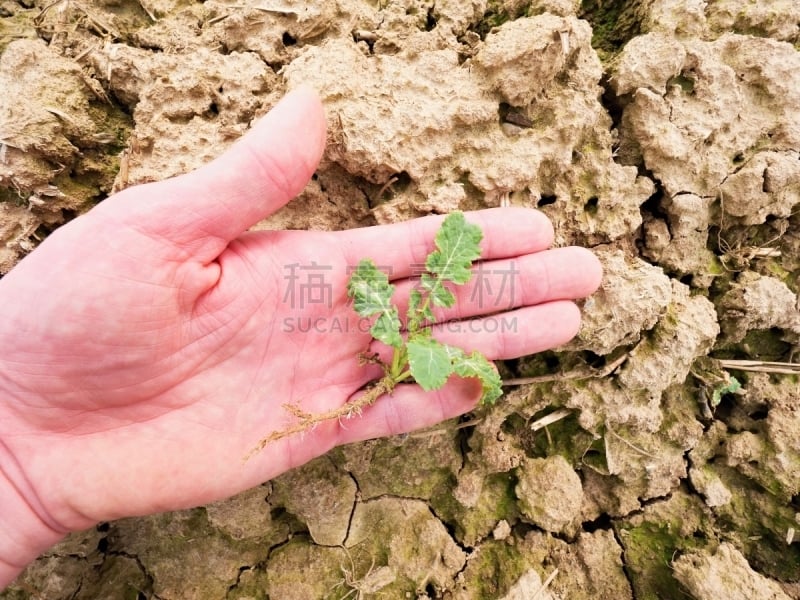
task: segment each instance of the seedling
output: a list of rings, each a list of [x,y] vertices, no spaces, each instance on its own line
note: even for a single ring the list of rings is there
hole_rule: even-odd
[[[457,299],[449,286],[466,284],[471,279],[473,262],[479,258],[482,233],[478,226],[467,223],[462,213],[456,211],[446,217],[435,238],[436,249],[428,256],[418,286],[410,294],[404,332],[398,308],[391,300],[395,287],[370,259],[362,259],[349,279],[347,291],[356,313],[363,318],[376,318],[369,329],[373,338],[392,348],[392,358],[387,364],[377,357],[363,353],[360,357],[361,363],[377,363],[383,367],[384,377],[371,383],[361,395],[339,408],[322,414],[307,413],[294,406],[285,407],[299,420],[293,427],[272,434],[260,442],[254,452],[277,440],[297,432],[305,431],[325,420],[347,418],[360,413],[384,394],[391,393],[399,383],[413,379],[425,392],[441,388],[451,375],[478,378],[482,385],[481,404],[493,404],[502,393],[500,377],[494,365],[478,351],[466,352],[460,348],[441,343],[433,338],[430,326],[436,322],[433,307],[452,308]]]
[[[369,259],[362,260],[348,282],[348,295],[353,298],[355,311],[362,317],[378,317],[370,330],[374,338],[393,348],[391,364],[384,365],[385,375],[377,384],[390,392],[395,385],[411,377],[426,391],[442,388],[451,374],[478,378],[482,385],[481,404],[492,404],[501,394],[501,381],[493,364],[477,351],[468,354],[461,349],[438,342],[432,337],[430,326],[436,320],[431,307],[451,308],[457,300],[447,284],[464,285],[470,280],[472,263],[480,257],[479,243],[482,238],[480,227],[467,223],[461,212],[448,214],[435,238],[436,249],[428,256],[425,264],[426,272],[422,273],[418,287],[411,292],[406,319],[406,340],[402,335],[398,309],[390,300],[395,287],[388,282],[388,277]]]

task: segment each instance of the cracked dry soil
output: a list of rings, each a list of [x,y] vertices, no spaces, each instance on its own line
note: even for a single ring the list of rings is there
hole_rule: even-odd
[[[6,272],[47,234],[117,189],[185,172],[217,155],[292,87],[305,82],[321,91],[330,120],[329,143],[322,165],[301,196],[261,226],[269,228],[341,229],[504,203],[541,208],[556,224],[557,243],[592,246],[606,266],[604,285],[584,306],[585,324],[577,339],[564,348],[500,365],[505,378],[515,380],[497,406],[425,432],[346,447],[228,501],[198,509],[110,523],[71,537],[35,562],[0,599],[294,599],[327,598],[570,599],[800,599],[800,371],[793,362],[800,332],[797,296],[800,246],[800,5],[792,0],[336,0],[330,2],[189,0],[1,0],[0,16],[0,273]]]

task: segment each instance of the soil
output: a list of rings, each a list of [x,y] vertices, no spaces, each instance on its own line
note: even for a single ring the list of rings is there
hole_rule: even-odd
[[[500,365],[504,377],[514,381],[498,404],[421,433],[346,447],[228,501],[193,510],[108,523],[69,538],[35,562],[0,599],[306,599],[310,598],[587,599],[743,598],[800,599],[800,368],[793,361],[800,337],[800,4],[792,0],[335,0],[330,2],[189,0],[0,0],[0,274],[8,271],[50,232],[120,188],[192,170],[220,153],[289,89],[307,83],[321,92],[329,118],[329,144],[319,171],[301,195],[260,228],[341,229],[503,204],[538,207],[555,222],[557,243],[593,247],[607,269],[601,290],[584,303],[584,329],[564,348]]]

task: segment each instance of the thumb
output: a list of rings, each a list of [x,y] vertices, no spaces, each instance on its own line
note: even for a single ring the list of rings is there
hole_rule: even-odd
[[[215,259],[230,241],[259,221],[279,209],[302,190],[318,165],[324,149],[326,128],[324,112],[317,93],[307,87],[301,87],[285,96],[268,114],[256,122],[250,130],[219,158],[191,173],[150,185],[130,188],[99,205],[100,210],[115,212],[118,219],[135,222],[136,227],[185,249],[202,262]],[[137,194],[135,202],[129,197]]]

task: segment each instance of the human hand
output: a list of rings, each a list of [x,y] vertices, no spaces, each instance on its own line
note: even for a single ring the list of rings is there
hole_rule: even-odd
[[[453,378],[440,391],[424,393],[415,385],[402,385],[351,420],[323,422],[310,431],[274,442],[245,462],[243,458],[266,435],[292,424],[284,403],[318,414],[340,406],[381,373],[379,365],[360,366],[356,358],[372,339],[345,298],[348,269],[366,256],[390,270],[400,298],[409,294],[413,266],[423,263],[442,218],[431,217],[394,225],[339,232],[281,231],[243,232],[299,193],[317,166],[325,141],[324,114],[314,92],[301,90],[291,94],[222,157],[189,175],[124,190],[55,232],[0,282],[0,546],[0,588],[26,563],[68,531],[87,528],[98,521],[195,506],[235,494],[304,463],[339,444],[413,430],[471,410],[481,393],[478,381]],[[473,282],[459,291],[458,311],[443,314],[448,318],[479,317],[508,305],[515,327],[496,330],[480,319],[461,331],[439,326],[436,334],[441,340],[503,360],[561,345],[577,332],[580,316],[572,300],[590,294],[599,284],[601,269],[591,252],[578,248],[548,250],[553,234],[547,218],[534,210],[508,208],[467,214],[484,232],[482,260],[496,291],[503,273],[516,272],[515,283],[487,307],[477,300]],[[322,301],[302,297],[307,266],[323,277]]]

